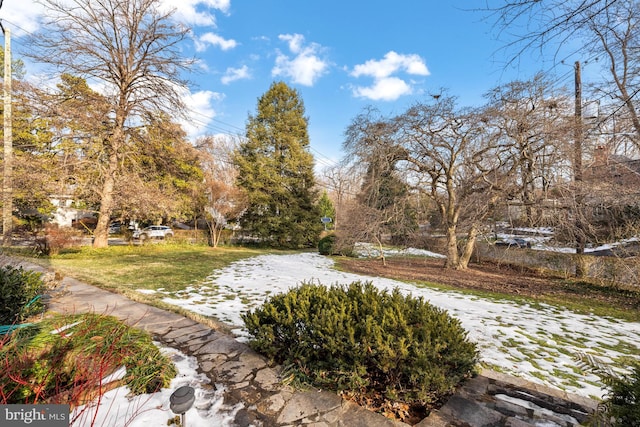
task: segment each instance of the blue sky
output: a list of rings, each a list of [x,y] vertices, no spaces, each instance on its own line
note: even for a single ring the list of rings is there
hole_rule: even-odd
[[[482,103],[482,94],[499,84],[518,79],[528,79],[541,69],[539,62],[523,60],[517,68],[504,68],[505,54],[499,52],[504,43],[496,40],[490,24],[482,13],[470,11],[476,2],[469,0],[397,0],[393,2],[377,0],[362,1],[254,0],[163,0],[176,9],[176,18],[188,24],[194,29],[193,36],[184,46],[185,54],[199,57],[198,70],[187,77],[194,82],[187,100],[193,109],[192,122],[185,125],[193,137],[203,134],[242,134],[249,113],[255,113],[257,100],[275,80],[281,80],[298,90],[306,106],[312,151],[319,166],[324,166],[340,159],[344,129],[365,106],[374,105],[386,114],[400,113],[415,101],[423,100],[444,88],[459,98],[460,104],[472,106]],[[26,32],[38,32],[41,9],[33,0],[5,0],[0,15],[5,26],[12,27],[14,58],[28,47],[19,38]],[[27,72],[38,74],[38,64],[27,64]]]

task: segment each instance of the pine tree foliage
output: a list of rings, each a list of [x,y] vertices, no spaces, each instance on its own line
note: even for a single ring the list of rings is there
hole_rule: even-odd
[[[422,299],[403,295],[396,289],[391,292],[379,290],[370,283],[355,282],[349,285],[329,287],[304,283],[286,293],[273,296],[262,306],[242,316],[251,337],[250,343],[253,348],[284,366],[292,366],[299,381],[311,383],[315,386],[338,391],[361,402],[379,399],[405,403],[413,407],[429,407],[440,401],[473,373],[477,360],[476,345],[467,339],[467,333],[457,320]]]
[[[326,191],[324,191],[321,196],[318,202],[321,217],[326,217],[331,218],[333,222],[336,217],[336,210],[334,205],[328,195]]]
[[[238,185],[247,192],[249,207],[241,219],[243,229],[270,245],[281,247],[298,247],[315,245],[321,228],[320,215],[316,202],[317,194],[313,169],[314,161],[309,151],[308,123],[303,103],[296,90],[289,88],[284,82],[277,82],[258,100],[257,113],[249,116],[246,133],[246,140],[239,148],[234,158],[239,170]]]
[[[611,391],[607,397],[605,404],[608,410],[608,415],[615,419],[614,426],[636,427],[640,426],[640,363],[636,362],[631,372],[624,376],[618,378],[614,378],[611,387]]]
[[[24,62],[20,59],[13,59],[12,64],[12,138],[13,154],[12,191],[13,204],[15,209],[23,219],[41,217],[35,213],[48,215],[55,209],[49,199],[49,194],[58,194],[56,186],[58,175],[52,154],[51,137],[47,121],[37,110],[37,103],[33,100],[40,91],[25,79],[25,71]],[[4,75],[4,52],[0,52],[0,74]],[[4,103],[0,101],[0,117],[4,117]],[[0,139],[4,139],[4,129],[0,127]]]
[[[401,178],[401,174],[397,169],[397,164],[402,156],[402,150],[387,145],[376,148],[375,153],[369,163],[363,180],[363,184],[358,196],[360,203],[378,214],[380,224],[379,231],[380,235],[389,234],[393,244],[401,245],[406,243],[409,236],[418,229],[415,206],[413,204],[409,185]]]
[[[608,389],[608,393],[596,412],[592,415],[588,425],[595,427],[640,427],[640,362],[634,361],[627,372],[623,373],[617,372],[600,359],[588,353],[578,353],[577,358],[579,367],[584,370],[589,370],[599,376]]]

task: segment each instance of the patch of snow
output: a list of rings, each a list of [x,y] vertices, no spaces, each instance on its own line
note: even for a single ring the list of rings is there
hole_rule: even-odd
[[[400,256],[420,256],[436,258],[446,258],[446,256],[444,255],[426,250],[414,248],[406,248],[402,249],[398,248],[389,248],[383,247],[382,251],[385,257]],[[364,243],[360,242],[355,244],[354,249],[357,256],[362,258],[375,257],[380,257],[380,248],[372,244]]]
[[[178,374],[171,382],[170,387],[155,393],[135,396],[130,396],[128,387],[120,387],[109,391],[102,396],[100,400],[76,408],[72,411],[71,418],[73,427],[103,426],[107,427],[118,426],[138,427],[161,426],[167,426],[169,420],[176,416],[169,408],[171,394],[178,388],[185,385],[195,388],[195,403],[185,414],[186,425],[190,427],[208,427],[212,426],[229,427],[236,426],[233,422],[238,411],[244,407],[240,404],[233,406],[224,404],[224,388],[220,385],[212,385],[206,375],[199,373],[197,359],[172,348],[162,347],[156,343],[164,354],[170,357],[176,366]]]
[[[469,338],[477,343],[482,361],[509,374],[585,396],[604,396],[604,386],[598,377],[588,372],[575,372],[576,360],[574,356],[580,352],[588,352],[598,357],[605,356],[613,360],[620,360],[626,357],[637,358],[640,353],[640,323],[626,322],[620,320],[579,314],[544,304],[533,306],[508,300],[488,299],[453,291],[442,291],[384,278],[366,276],[338,271],[333,268],[333,259],[314,253],[301,253],[288,255],[263,255],[235,262],[223,269],[218,270],[201,285],[192,285],[180,292],[166,295],[163,301],[205,316],[212,316],[229,325],[242,341],[247,339],[247,334],[243,327],[242,314],[259,306],[271,295],[283,292],[304,282],[320,283],[325,285],[346,284],[356,281],[370,281],[379,288],[389,290],[397,288],[404,293],[423,298],[432,304],[446,310],[460,321],[469,334]],[[216,291],[204,290],[203,285]]]
[[[496,394],[495,398],[524,408],[532,410],[535,415],[540,416],[540,415],[551,416],[566,421],[566,425],[580,425],[579,421],[575,418],[569,415],[557,413],[545,408],[539,406],[527,400],[521,399],[503,394]],[[553,426],[559,426],[561,425],[546,420],[545,424],[536,424],[536,426],[546,425]]]

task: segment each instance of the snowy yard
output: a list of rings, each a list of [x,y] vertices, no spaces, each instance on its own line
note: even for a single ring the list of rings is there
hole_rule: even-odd
[[[263,255],[236,262],[222,270],[216,271],[203,284],[191,286],[180,292],[170,293],[158,288],[156,292],[164,294],[164,301],[206,316],[213,316],[231,326],[241,341],[247,339],[240,314],[259,305],[270,295],[282,292],[305,281],[328,285],[370,280],[377,286],[384,289],[398,288],[404,292],[423,297],[435,306],[441,307],[460,320],[465,329],[469,331],[469,338],[478,344],[481,360],[492,368],[584,396],[601,397],[605,391],[598,377],[578,370],[575,355],[579,353],[589,353],[608,363],[620,366],[627,366],[626,360],[640,356],[640,323],[625,322],[615,319],[576,314],[566,310],[546,305],[524,305],[506,300],[487,299],[452,291],[440,291],[382,278],[371,278],[335,270],[331,259],[315,253],[302,253],[291,255]]]
[[[224,404],[224,395],[225,389],[219,384],[214,386],[204,374],[197,372],[198,366],[197,359],[172,348],[160,347],[162,352],[173,360],[179,373],[171,382],[171,386],[156,393],[130,396],[128,387],[119,387],[105,393],[100,400],[76,408],[72,411],[71,418],[74,427],[95,426],[111,427],[116,426],[138,427],[157,426],[168,426],[168,420],[174,418],[175,414],[170,409],[170,396],[178,388],[185,385],[193,387],[195,391],[195,401],[192,407],[186,414],[186,424],[190,427],[235,427],[233,421],[237,412],[241,409],[242,405],[229,406]],[[104,379],[103,384],[118,378],[117,374]],[[124,374],[124,367],[119,373]]]

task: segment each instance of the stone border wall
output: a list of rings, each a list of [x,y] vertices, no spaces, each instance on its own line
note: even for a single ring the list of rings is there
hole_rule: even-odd
[[[614,256],[600,256],[571,254],[510,247],[498,247],[484,243],[477,243],[474,255],[474,260],[508,264],[556,272],[566,277],[574,276],[578,262],[582,265],[587,277],[599,280],[637,287],[640,287],[640,257],[619,258]]]

